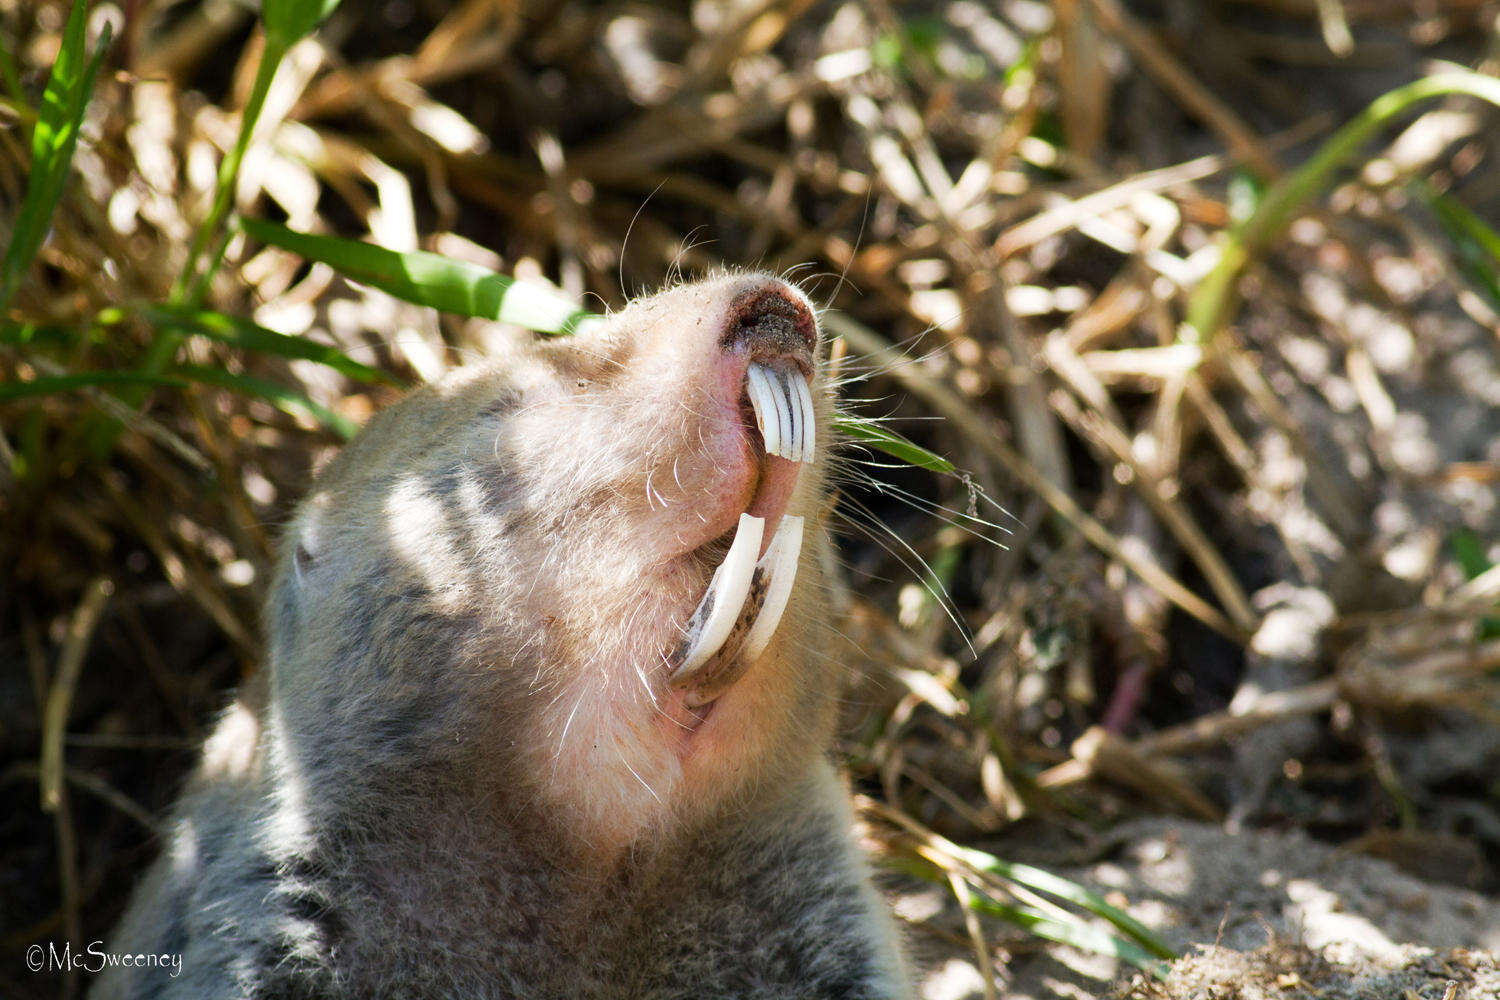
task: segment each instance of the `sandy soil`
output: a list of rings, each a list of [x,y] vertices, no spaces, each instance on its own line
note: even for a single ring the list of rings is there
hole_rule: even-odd
[[[1162,935],[1183,957],[1164,983],[1134,974],[1111,959],[1017,938],[1002,978],[1001,1000],[1077,1000],[1107,996],[1115,1000],[1305,998],[1477,1000],[1500,997],[1500,901],[1451,885],[1415,877],[1386,861],[1331,848],[1300,833],[1226,832],[1214,826],[1152,818],[1123,825],[1111,836],[1112,849],[1100,860],[1056,872],[1101,892]],[[908,916],[926,917],[913,937],[923,961],[921,996],[926,1000],[965,1000],[984,996],[973,955],[962,948],[963,924],[955,908],[934,892],[905,896],[900,907]]]

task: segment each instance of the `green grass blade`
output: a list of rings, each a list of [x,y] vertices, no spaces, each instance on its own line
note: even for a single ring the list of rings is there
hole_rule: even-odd
[[[1441,206],[1441,214],[1445,217],[1483,252],[1491,262],[1500,263],[1500,234],[1467,208],[1455,199],[1437,192],[1432,192],[1436,203]]]
[[[1007,862],[987,853],[973,849],[959,848],[963,860],[972,867],[1048,894],[1086,910],[1108,921],[1135,940],[1159,958],[1172,959],[1177,956],[1157,935],[1126,912],[1110,904],[1093,891],[1047,871],[1022,864]]]
[[[86,0],[75,0],[65,30],[59,53],[48,80],[32,138],[32,155],[26,190],[0,268],[0,313],[5,309],[41,245],[64,186],[80,128],[97,73],[111,37],[107,25],[92,58],[85,57]]]
[[[0,321],[0,345],[14,347],[45,343],[51,346],[66,348],[76,345],[85,334],[76,328],[9,321]]]
[[[0,382],[0,404],[24,398],[112,385],[170,386],[181,387],[187,384],[183,379],[135,372],[87,372],[56,376],[45,376],[26,381],[10,381]]]
[[[309,33],[331,14],[341,0],[263,0],[261,14],[268,38],[280,46],[288,47]]]
[[[1040,937],[1075,947],[1089,952],[1111,956],[1157,976],[1163,975],[1163,964],[1161,960],[1133,942],[1122,939],[1078,920],[1063,920],[1030,908],[1000,903],[977,891],[970,894],[968,905],[974,911],[1001,919]]]
[[[446,312],[509,323],[548,334],[569,334],[602,319],[547,290],[529,285],[483,267],[421,251],[401,253],[358,241],[298,232],[264,220],[245,218],[240,222],[252,237],[328,265],[353,280],[373,286],[400,299]],[[846,416],[835,417],[836,426],[851,437],[907,463],[939,473],[955,473],[953,463],[887,429]]]
[[[309,360],[327,366],[354,380],[365,383],[381,383],[398,386],[403,384],[400,380],[384,372],[353,360],[336,348],[299,337],[279,333],[246,320],[211,311],[148,306],[139,310],[139,314],[157,327],[194,333],[256,353],[273,355],[289,359]],[[109,322],[115,316],[101,317],[102,322]]]
[[[397,252],[363,242],[298,232],[263,220],[246,218],[241,221],[246,231],[256,239],[327,264],[348,277],[410,302],[461,315],[511,323],[544,333],[570,334],[601,318],[555,294],[479,266],[421,251]]]
[[[940,473],[953,474],[957,468],[945,458],[925,448],[886,428],[868,421],[841,414],[834,418],[834,426],[848,436],[914,466]]]
[[[1493,565],[1487,557],[1485,545],[1475,533],[1462,527],[1450,533],[1448,537],[1449,550],[1462,569],[1466,579],[1472,580],[1491,569]],[[1500,616],[1489,615],[1481,617],[1476,627],[1480,641],[1500,637]]]
[[[174,374],[193,381],[214,385],[240,394],[262,399],[291,415],[309,417],[347,440],[355,435],[359,428],[355,422],[332,411],[293,389],[265,379],[233,373],[211,367],[182,365],[169,370]]]
[[[1235,302],[1239,278],[1247,266],[1267,250],[1309,201],[1318,196],[1331,183],[1337,171],[1350,161],[1382,128],[1423,101],[1452,94],[1464,94],[1500,106],[1500,80],[1468,71],[1455,70],[1413,81],[1384,94],[1336,132],[1307,162],[1268,189],[1249,219],[1222,238],[1218,263],[1198,284],[1189,298],[1186,324],[1198,341],[1209,343],[1227,320]]]
[[[285,54],[287,46],[269,37],[261,52],[254,84],[242,114],[240,128],[235,143],[228,151],[220,164],[215,187],[215,195],[209,211],[199,226],[183,267],[168,297],[173,305],[198,305],[207,282],[197,282],[199,261],[215,239],[221,237],[220,229],[229,212],[239,171],[278,68]],[[149,362],[154,368],[164,364],[171,352],[164,346],[150,356]],[[173,338],[167,337],[158,342],[175,348]]]
[[[0,81],[3,85],[5,92],[16,105],[18,111],[29,110],[21,84],[14,57],[6,45],[0,45]]]
[[[1465,528],[1452,531],[1448,536],[1449,548],[1463,572],[1466,579],[1472,580],[1490,569],[1492,565],[1487,557],[1484,545],[1479,536],[1470,530]]]
[[[1162,959],[1174,959],[1176,954],[1158,941],[1152,946],[1144,947],[1138,942],[1118,937],[1086,923],[1081,916],[1075,917],[1063,910],[1050,913],[1031,906],[1000,903],[984,887],[972,885],[967,905],[976,911],[997,918],[1043,938],[1069,944],[1084,950],[1114,957],[1156,974],[1162,969]],[[888,867],[938,885],[948,885],[951,872],[931,859],[917,855],[887,857],[883,863]],[[1146,935],[1156,941],[1153,934],[1146,930]]]
[[[183,270],[173,288],[171,298],[173,305],[199,305],[227,247],[227,238],[220,230],[228,215],[239,171],[279,66],[291,47],[320,24],[338,6],[339,0],[263,0],[261,14],[265,32],[265,44],[261,53],[255,81],[241,117],[241,127],[235,143],[221,162],[213,202],[209,212],[199,227]],[[152,355],[152,364],[163,364],[175,347],[174,336],[162,338],[160,352]],[[199,260],[213,248],[206,268],[199,274]]]
[[[1435,190],[1424,181],[1412,185],[1412,189],[1433,213],[1444,233],[1455,246],[1459,268],[1475,289],[1487,299],[1491,307],[1500,312],[1500,235],[1459,201]]]

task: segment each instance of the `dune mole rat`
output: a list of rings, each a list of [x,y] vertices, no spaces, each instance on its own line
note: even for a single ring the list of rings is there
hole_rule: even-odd
[[[893,922],[852,841],[849,798],[827,757],[843,675],[830,653],[821,574],[831,402],[819,369],[819,327],[803,293],[771,277],[731,273],[647,296],[572,337],[524,340],[486,366],[460,370],[381,413],[324,471],[287,530],[266,611],[269,667],[261,684],[225,715],[173,817],[168,842],[110,942],[110,951],[182,954],[181,968],[112,968],[95,983],[94,997],[891,998],[909,995]]]

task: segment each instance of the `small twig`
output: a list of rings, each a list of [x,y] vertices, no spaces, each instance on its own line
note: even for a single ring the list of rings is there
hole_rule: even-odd
[[[152,419],[108,392],[92,387],[83,387],[82,393],[106,414],[160,445],[199,471],[211,474],[214,470],[213,463],[195,447],[156,420]],[[39,353],[28,357],[29,362],[48,375],[62,375],[68,373],[65,367]]]
[[[1204,716],[1145,737],[1131,744],[1131,755],[1145,759],[1155,756],[1179,754],[1226,741],[1242,733],[1256,729],[1271,721],[1324,711],[1332,705],[1338,694],[1337,682],[1330,679],[1297,689],[1269,693],[1256,700],[1248,709],[1235,713],[1224,711]],[[1091,762],[1076,758],[1045,770],[1037,779],[1038,786],[1045,789],[1063,788],[1089,779],[1095,773]]]
[[[1275,721],[1327,711],[1341,696],[1353,701],[1368,699],[1387,704],[1391,700],[1375,687],[1399,687],[1457,674],[1480,674],[1500,667],[1500,639],[1473,646],[1439,650],[1397,669],[1351,665],[1338,677],[1328,678],[1300,687],[1267,693],[1236,711],[1220,711],[1174,726],[1128,744],[1129,755],[1146,761],[1155,757],[1180,755],[1222,742]],[[1077,758],[1046,770],[1037,779],[1037,786],[1046,789],[1059,789],[1088,779],[1095,773],[1091,764]],[[1372,678],[1361,677],[1361,670],[1377,670]]]
[[[1136,457],[1129,434],[1119,423],[1113,407],[1096,405],[1099,398],[1105,396],[1103,389],[1067,347],[1067,340],[1059,336],[1048,338],[1047,356],[1054,372],[1072,387],[1082,399],[1093,404],[1087,412],[1075,402],[1062,408],[1063,416],[1100,445],[1118,462],[1131,469],[1138,491],[1198,567],[1238,629],[1253,633],[1258,619],[1247,596],[1225,560],[1178,496],[1168,490],[1162,478]]]
[[[1319,502],[1331,525],[1345,541],[1355,540],[1367,533],[1367,527],[1359,512],[1359,505],[1328,472],[1324,465],[1316,456],[1301,423],[1278,397],[1259,368],[1239,346],[1225,343],[1221,355],[1228,371],[1251,400],[1288,440],[1303,458],[1308,487]]]
[[[137,50],[138,58],[133,69],[142,78],[166,77],[181,84],[195,65],[205,58],[227,37],[240,29],[253,14],[250,8],[234,3],[209,2],[193,5],[176,24],[153,37],[150,45]]]
[[[505,59],[517,32],[508,24],[499,35],[484,37],[458,48],[446,47],[439,59],[436,52],[429,54],[426,47],[414,57],[403,55],[390,57],[368,66],[350,68],[336,74],[331,74],[309,90],[291,110],[289,117],[295,120],[305,120],[343,113],[365,101],[369,95],[383,93],[397,84],[428,86],[445,83],[473,73],[491,70]]]
[[[234,643],[243,657],[251,660],[257,654],[257,644],[252,631],[233,610],[214,581],[196,565],[189,562],[171,547],[161,529],[132,498],[116,483],[106,478],[105,486],[114,501],[159,561],[163,571],[174,588],[198,604]]]
[[[985,1000],[996,1000],[994,969],[989,946],[977,913],[972,904],[972,892],[961,874],[956,871],[950,870],[945,873],[950,887],[959,905],[978,965]]]
[[[79,911],[80,897],[76,832],[66,790],[59,785],[51,809],[53,814],[58,857],[58,864],[65,938],[70,942],[81,941],[82,925]],[[65,973],[63,988],[63,1000],[70,1000],[77,993],[77,969],[69,968]]]
[[[568,297],[575,301],[581,300],[583,292],[583,272],[579,254],[577,207],[569,188],[570,180],[566,167],[563,149],[556,136],[549,132],[541,131],[532,136],[532,142],[546,178],[552,202],[552,214],[556,221],[555,239],[561,259],[560,266],[561,288]]]
[[[133,602],[126,600],[121,603],[120,615],[125,631],[136,647],[151,679],[181,731],[187,735],[190,744],[198,742],[201,738],[201,729],[193,715],[186,706],[163,656],[147,629],[138,609]]]
[[[1063,125],[1068,147],[1084,158],[1094,158],[1106,132],[1109,116],[1110,79],[1092,8],[1079,0],[1059,0],[1055,5],[1056,33],[1061,50],[1059,65],[1059,100],[1062,106]]]
[[[1258,173],[1268,178],[1278,177],[1280,169],[1260,138],[1230,107],[1200,84],[1156,38],[1127,12],[1118,0],[1090,0],[1102,27],[1113,32],[1139,60],[1144,70],[1175,97],[1193,115],[1223,137],[1237,157],[1247,163]]]
[[[1331,52],[1343,58],[1354,51],[1354,42],[1342,0],[1316,0],[1317,12],[1324,40]]]
[[[995,249],[1003,257],[1009,257],[1048,237],[1075,227],[1080,220],[1099,216],[1126,206],[1139,194],[1163,191],[1209,177],[1235,166],[1236,158],[1225,154],[1210,154],[1177,164],[1134,175],[1110,186],[1075,199],[1064,201],[1030,217],[1002,232],[995,243]],[[1273,151],[1292,146],[1313,136],[1328,126],[1327,116],[1318,115],[1266,140],[1265,147]]]
[[[757,0],[726,9],[733,12],[720,31],[699,41],[681,60],[686,71],[679,86],[679,93],[700,93],[719,83],[734,62],[743,57],[764,51],[776,43],[794,22],[804,14],[811,5],[811,0]]]
[[[1451,613],[1466,614],[1491,611],[1500,600],[1500,564],[1490,568],[1459,587],[1443,602],[1441,610]]]
[[[1103,777],[1153,798],[1164,798],[1183,811],[1207,822],[1218,822],[1223,818],[1220,810],[1185,779],[1173,772],[1171,766],[1140,753],[1135,745],[1096,726],[1091,728],[1072,745],[1071,749],[1075,759],[1084,765],[1090,775]]]
[[[136,821],[155,836],[162,832],[162,828],[148,810],[97,776],[72,768],[65,768],[63,774],[66,782],[89,792]],[[40,762],[21,761],[11,765],[0,777],[0,785],[25,779],[39,780],[41,772]],[[71,736],[68,742],[73,743]]]
[[[63,745],[69,709],[90,641],[113,588],[107,576],[97,576],[87,587],[68,624],[44,710],[41,753],[38,775],[41,809],[53,814],[65,931],[68,941],[81,941],[81,921],[79,913],[79,883],[77,863],[77,839],[71,810],[64,785]],[[76,990],[76,977],[70,969],[64,984],[64,997],[71,996]]]
[[[62,801],[63,767],[63,747],[69,709],[89,643],[114,586],[107,576],[98,576],[89,583],[68,624],[44,711],[40,773],[40,789],[41,807],[48,812],[56,812]]]

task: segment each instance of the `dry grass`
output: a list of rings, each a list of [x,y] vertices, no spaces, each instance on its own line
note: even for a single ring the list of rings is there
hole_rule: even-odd
[[[1247,275],[1223,333],[1200,339],[1184,326],[1191,296],[1217,260],[1218,236],[1368,100],[1444,59],[1494,72],[1493,4],[1375,0],[1130,4],[1109,0],[829,4],[784,0],[680,4],[397,1],[347,6],[290,52],[270,91],[236,191],[238,210],[404,250],[422,248],[544,281],[595,307],[724,262],[790,274],[823,303],[852,406],[954,461],[962,477],[873,462],[844,483],[847,630],[862,674],[843,751],[891,851],[910,852],[914,829],[967,844],[1022,822],[1083,833],[1128,810],[1299,824],[1334,840],[1413,827],[1469,840],[1485,860],[1477,885],[1500,886],[1493,727],[1500,714],[1500,649],[1494,639],[1500,467],[1500,306],[1410,185],[1421,178],[1482,217],[1500,215],[1493,109],[1451,98],[1385,131]],[[257,667],[256,609],[277,527],[336,438],[308,417],[202,383],[140,395],[104,387],[0,405],[0,637],[4,982],[27,941],[100,937],[149,851],[149,834],[225,689]],[[235,136],[264,39],[235,3],[98,5],[118,31],[50,238],[4,320],[42,327],[30,342],[0,341],[0,378],[139,369],[161,335],[135,317],[103,326],[102,309],[167,298]],[[239,235],[206,291],[209,306],[317,340],[409,382],[430,379],[484,352],[488,326],[408,306]],[[24,188],[27,126],[67,13],[60,5],[0,0],[0,35],[24,90],[0,99],[0,227]],[[395,395],[319,367],[187,338],[178,358],[291,386],[335,414],[357,422]],[[997,926],[980,920],[967,927],[988,968]],[[1476,756],[1444,763],[1434,746],[1457,733]],[[18,995],[47,995],[57,984],[19,974]]]

